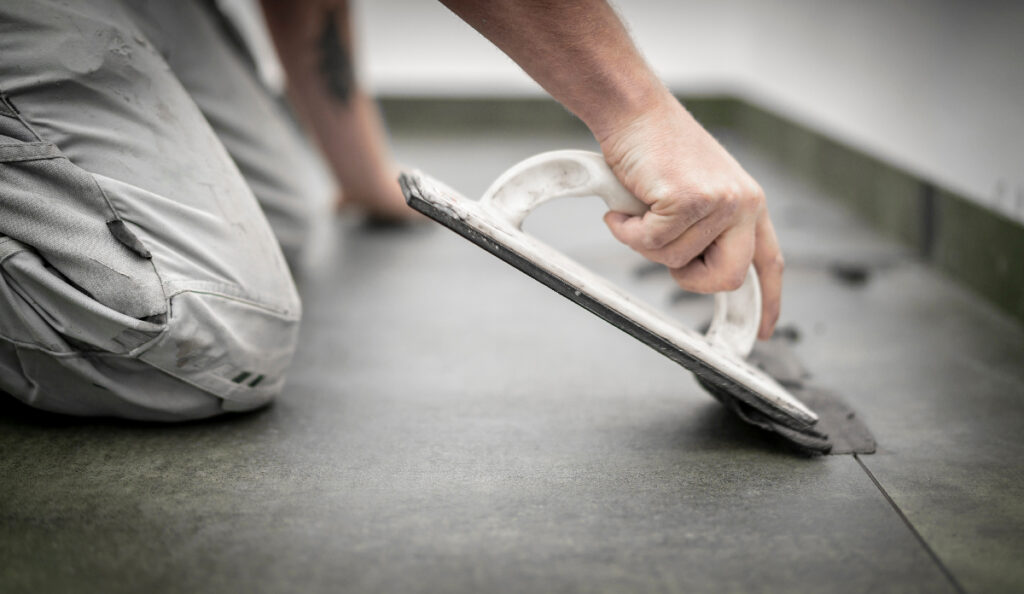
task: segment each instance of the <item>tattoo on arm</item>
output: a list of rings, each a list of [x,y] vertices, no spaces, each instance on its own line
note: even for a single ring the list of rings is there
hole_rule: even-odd
[[[326,19],[319,41],[319,46],[321,61],[321,72],[329,92],[344,105],[348,105],[355,90],[356,84],[350,49],[350,37],[348,29],[348,21],[347,6],[343,6],[339,11],[332,10],[325,15]],[[342,25],[339,29],[339,20],[343,21]]]

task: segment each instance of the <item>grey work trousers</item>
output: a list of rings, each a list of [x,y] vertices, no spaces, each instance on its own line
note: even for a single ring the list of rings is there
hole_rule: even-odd
[[[281,391],[297,341],[300,302],[283,251],[297,255],[309,224],[310,207],[325,190],[322,164],[309,162],[312,152],[277,100],[260,82],[241,51],[227,38],[215,12],[200,0],[2,0],[0,8],[0,389],[37,408],[71,414],[169,421],[199,418],[263,406]]]

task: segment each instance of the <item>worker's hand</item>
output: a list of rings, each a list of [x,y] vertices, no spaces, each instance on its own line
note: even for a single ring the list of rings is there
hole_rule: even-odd
[[[668,93],[657,107],[631,119],[600,140],[606,160],[622,183],[651,209],[641,217],[614,212],[606,213],[605,220],[615,237],[649,259],[667,266],[680,287],[693,292],[710,293],[738,289],[744,280],[749,266],[753,262],[760,278],[763,306],[759,338],[769,338],[779,316],[783,261],[775,233],[767,212],[763,190],[721,145]]]

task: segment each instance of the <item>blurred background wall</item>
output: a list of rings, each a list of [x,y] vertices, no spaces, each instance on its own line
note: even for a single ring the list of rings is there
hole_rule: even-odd
[[[734,93],[985,203],[1024,223],[1024,2],[929,0],[787,0],[779,3],[750,0],[619,0],[615,4],[645,55],[672,89],[681,95]],[[515,64],[436,2],[421,0],[377,0],[358,3],[366,81],[381,94],[444,96],[536,95],[543,93]]]
[[[774,2],[751,0],[618,0],[615,4],[645,55],[671,88],[682,96],[734,94],[972,199],[1024,224],[1024,1],[887,0],[789,0]],[[362,79],[380,95],[391,97],[539,96],[544,92],[504,55],[437,2],[429,0],[354,0],[362,49]],[[222,0],[226,4],[244,4],[254,0]]]

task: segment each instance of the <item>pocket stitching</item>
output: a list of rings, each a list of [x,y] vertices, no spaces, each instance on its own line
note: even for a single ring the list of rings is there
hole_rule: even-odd
[[[13,108],[16,113],[15,117],[28,132],[39,141],[8,144],[0,144],[0,164],[50,159],[64,159],[69,164],[89,176],[91,184],[98,193],[115,219],[126,222],[121,213],[117,210],[104,189],[95,178],[92,173],[80,167],[66,156],[55,143],[45,141],[17,108],[6,94],[0,91],[0,96],[6,104]],[[163,295],[164,309],[165,313],[169,311],[169,297],[164,286],[164,280],[152,258],[148,258],[148,264],[157,280]],[[11,152],[16,152],[21,147],[29,147],[24,158],[4,159],[5,147]],[[113,240],[118,241],[115,236]]]
[[[36,142],[10,143],[0,144],[0,163],[9,163],[60,158],[64,157],[57,146],[52,143],[43,141]]]

